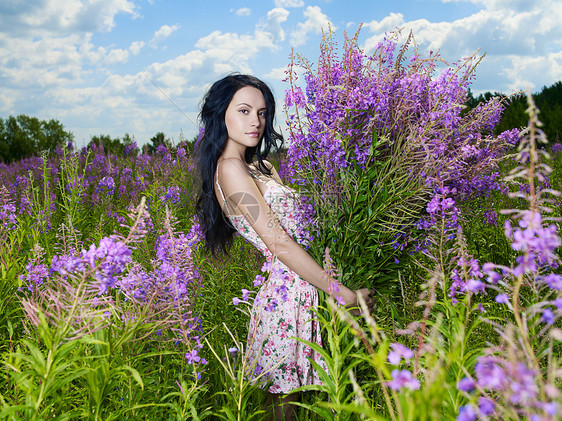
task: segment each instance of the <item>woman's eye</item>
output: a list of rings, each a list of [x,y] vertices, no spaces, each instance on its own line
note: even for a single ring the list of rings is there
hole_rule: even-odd
[[[247,114],[248,112],[249,111],[245,109],[242,109],[238,111],[243,114]]]
[[[259,113],[260,117],[266,118],[265,117],[267,116],[267,112],[263,111]]]

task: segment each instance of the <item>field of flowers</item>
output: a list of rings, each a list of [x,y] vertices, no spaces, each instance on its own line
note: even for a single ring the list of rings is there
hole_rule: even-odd
[[[562,281],[559,256],[562,177],[562,146],[543,138],[534,101],[529,97],[529,126],[492,136],[505,104],[495,98],[470,110],[463,106],[479,60],[472,56],[443,70],[440,56],[420,57],[411,36],[401,45],[392,34],[368,57],[358,48],[357,37],[345,39],[340,52],[327,34],[316,65],[293,56],[287,71],[286,114],[290,135],[288,150],[271,158],[285,180],[303,193],[299,211],[310,240],[308,250],[337,280],[351,287],[374,287],[377,292],[377,307],[355,318],[325,296],[317,314],[324,327],[322,352],[329,369],[322,386],[308,387],[299,406],[299,419],[448,420],[553,420],[562,418],[561,371],[562,341]],[[214,259],[205,251],[194,208],[198,188],[194,156],[185,142],[144,154],[132,143],[117,157],[96,146],[77,150],[70,144],[52,156],[32,157],[0,168],[0,419],[16,420],[71,419],[106,420],[264,419],[265,394],[259,387],[268,374],[244,357],[248,312],[254,289],[269,276],[260,254],[238,235],[229,254]]]

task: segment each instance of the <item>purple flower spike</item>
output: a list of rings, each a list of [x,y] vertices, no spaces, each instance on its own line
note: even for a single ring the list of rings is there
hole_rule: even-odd
[[[489,399],[484,397],[480,397],[479,400],[479,409],[481,413],[485,416],[488,416],[492,414],[494,410],[495,406],[492,400]]]
[[[466,406],[461,406],[459,409],[459,413],[457,417],[457,421],[473,421],[476,419],[477,415],[475,409],[470,405],[464,405]]]
[[[198,363],[201,359],[202,358],[197,355],[197,349],[196,351],[195,349],[190,352],[185,353],[185,357],[187,361],[187,363],[191,364],[194,363]]]
[[[482,388],[491,390],[498,389],[502,389],[506,383],[506,374],[502,367],[497,364],[493,359],[486,357],[482,357],[476,365],[475,370],[478,385]]]
[[[411,372],[407,370],[402,370],[394,369],[391,374],[393,380],[387,383],[389,387],[394,390],[399,390],[405,388],[412,390],[418,390],[420,386],[420,382],[414,378]]]
[[[551,325],[554,324],[555,320],[555,317],[551,309],[550,308],[546,308],[543,312],[541,318],[541,322]]]
[[[401,364],[400,363],[403,357],[407,363],[414,355],[412,350],[399,343],[394,343],[390,345],[392,349],[388,354],[388,360],[390,364],[397,365]]]
[[[475,381],[471,378],[467,377],[462,378],[457,384],[457,389],[466,392],[471,392],[475,389],[476,385]]]
[[[509,298],[507,294],[500,294],[495,297],[495,301],[501,304],[508,304],[509,302]]]
[[[237,306],[241,301],[238,297],[234,297],[232,300],[233,305]]]
[[[262,285],[265,280],[265,278],[264,277],[260,275],[256,275],[256,276],[254,280],[253,284],[255,287],[260,286]]]

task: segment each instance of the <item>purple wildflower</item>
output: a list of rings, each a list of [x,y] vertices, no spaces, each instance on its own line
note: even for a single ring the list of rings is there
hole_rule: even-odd
[[[509,302],[509,296],[506,294],[499,294],[495,297],[495,301],[501,304],[508,304]]]
[[[511,367],[511,381],[509,382],[512,393],[510,397],[510,401],[515,404],[520,404],[527,405],[538,395],[538,387],[535,381],[535,375],[534,371],[527,368],[522,362]]]
[[[457,389],[466,392],[471,392],[475,389],[476,385],[475,381],[472,378],[468,377],[464,377],[464,378],[460,380],[457,384]]]
[[[254,279],[253,285],[256,287],[259,286],[261,286],[265,280],[265,278],[264,277],[260,275],[256,275]]]
[[[114,179],[110,176],[105,176],[107,177],[103,177],[101,181],[99,182],[98,187],[96,191],[98,193],[107,193],[108,196],[112,196],[116,187]]]
[[[390,388],[394,390],[399,390],[405,388],[412,390],[417,390],[420,386],[420,382],[414,378],[411,372],[407,370],[402,370],[394,369],[391,374],[393,380],[387,383]]]
[[[481,388],[493,390],[496,389],[502,389],[505,385],[507,378],[506,374],[502,367],[497,364],[494,359],[487,357],[481,357],[475,367],[475,372],[478,384]]]
[[[541,317],[541,322],[551,325],[554,324],[555,320],[555,317],[551,309],[549,308],[547,308],[543,310]]]
[[[456,419],[458,421],[474,421],[477,417],[477,415],[475,409],[469,404],[462,406],[459,409],[459,413]]]
[[[407,363],[414,356],[413,351],[400,343],[395,343],[391,344],[392,350],[388,354],[388,360],[390,364],[396,365],[400,364],[402,357]]]
[[[187,363],[191,364],[194,363],[198,363],[201,359],[201,357],[197,355],[197,350],[195,349],[191,351],[186,353],[185,356]]]
[[[485,416],[489,416],[493,413],[495,406],[493,401],[487,398],[483,397],[479,397],[478,404],[479,410],[481,414]]]

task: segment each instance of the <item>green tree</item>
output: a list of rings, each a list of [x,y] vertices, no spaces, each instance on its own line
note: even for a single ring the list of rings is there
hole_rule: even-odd
[[[113,139],[108,135],[102,134],[98,136],[93,136],[89,142],[88,147],[94,145],[99,145],[103,146],[105,152],[109,154],[114,154],[120,156],[123,154],[125,146],[132,144],[133,140],[127,132],[122,139],[118,138]]]
[[[43,153],[53,154],[58,148],[65,146],[67,142],[72,140],[73,136],[70,132],[65,131],[63,125],[56,120],[43,121],[37,118],[24,115],[19,115],[16,117],[10,116],[5,120],[0,119],[0,160],[7,162],[17,161],[24,158]]]
[[[541,91],[533,94],[535,102],[540,111],[540,118],[544,125],[543,129],[550,142],[558,142],[562,136],[562,81],[558,81],[549,87],[543,87]],[[507,105],[500,121],[494,131],[496,135],[506,130],[524,127],[528,124],[528,117],[526,112],[527,106],[526,97],[522,92],[509,97],[500,93],[493,93],[487,92],[475,97],[469,89],[468,97],[466,102],[467,110],[477,107],[481,103],[486,101],[492,97],[499,95],[506,99]]]
[[[150,139],[151,144],[148,144],[147,147],[149,153],[153,153],[157,150],[160,145],[163,145],[169,148],[171,146],[170,139],[165,137],[165,134],[162,132],[158,132],[157,134]]]

